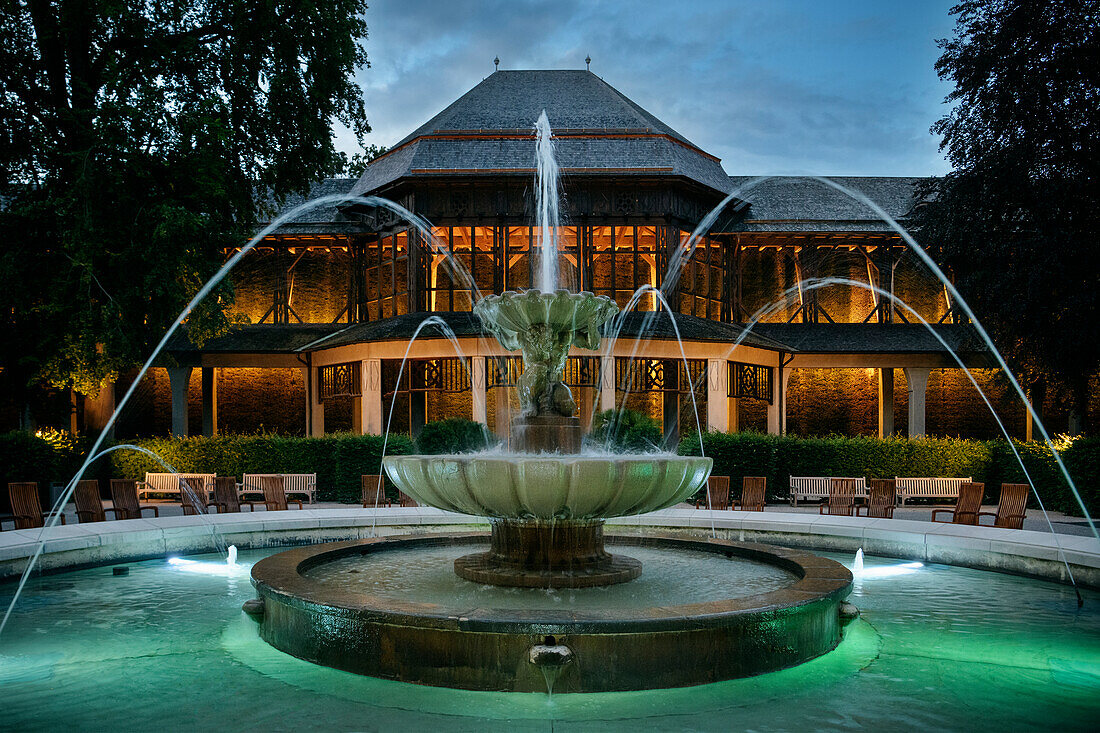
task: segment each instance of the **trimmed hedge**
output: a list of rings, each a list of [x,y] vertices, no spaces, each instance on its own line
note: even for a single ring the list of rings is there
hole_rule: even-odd
[[[483,424],[463,418],[450,418],[444,420],[429,422],[423,426],[420,433],[415,440],[415,447],[418,454],[436,455],[465,453],[485,450],[496,445],[499,441]]]
[[[849,437],[806,438],[770,435],[751,432],[731,433],[710,432],[703,435],[704,453],[714,459],[714,473],[736,478],[747,475],[767,476],[769,500],[780,500],[789,497],[789,476],[920,477],[971,477],[986,484],[987,502],[996,502],[1000,483],[1027,482],[1008,442],[937,438],[910,439],[898,437],[887,438]],[[1044,443],[1014,443],[1047,508],[1072,514],[1080,514],[1080,509],[1058,469],[1052,453]],[[1064,439],[1057,447],[1091,514],[1095,516],[1100,509],[1100,438]],[[680,453],[699,455],[699,438],[693,435],[680,443]]]
[[[628,409],[603,411],[596,414],[593,420],[592,430],[586,438],[586,443],[598,448],[605,448],[617,453],[630,453],[651,452],[659,448],[664,434],[659,423],[647,415]]]
[[[137,441],[136,445],[153,452],[179,472],[209,472],[240,478],[246,473],[317,473],[317,500],[354,503],[359,501],[361,492],[360,475],[379,473],[383,442],[382,436],[350,434],[333,434],[315,438],[274,435],[230,435],[209,437],[159,438]],[[146,472],[162,472],[166,470],[146,454],[135,451],[120,450],[111,454],[113,472],[116,477],[142,479]],[[391,434],[385,452],[393,455],[410,453],[412,446],[408,437]]]

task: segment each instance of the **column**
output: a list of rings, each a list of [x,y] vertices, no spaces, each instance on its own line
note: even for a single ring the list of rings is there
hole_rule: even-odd
[[[728,368],[725,359],[709,359],[707,369],[707,383],[708,387],[707,402],[707,414],[706,429],[726,433],[729,429],[730,418],[729,409],[730,401],[728,397]]]
[[[202,435],[207,436],[217,435],[218,416],[217,371],[214,367],[202,367],[201,372],[202,414]]]
[[[171,433],[175,436],[184,437],[188,436],[188,393],[192,367],[173,367],[167,369],[170,384],[171,398]]]
[[[474,356],[470,358],[471,375],[472,415],[473,421],[487,425],[487,389],[486,358],[481,356]]]
[[[767,409],[767,433],[781,435],[786,433],[786,422],[785,395],[787,382],[791,370],[779,366],[772,369],[772,399]]]
[[[926,392],[929,375],[931,370],[927,368],[905,368],[904,372],[907,380],[908,400],[908,430],[910,438],[925,436],[926,398]]]
[[[614,410],[616,406],[615,363],[615,356],[601,356],[601,363],[600,411]]]
[[[324,404],[320,397],[320,367],[311,367],[309,371],[309,378],[307,384],[310,403],[310,415],[309,436],[314,437],[321,437],[325,434]]]
[[[878,437],[883,438],[888,437],[894,434],[894,368],[882,368],[878,370]]]
[[[381,359],[368,359],[361,362],[361,399],[360,403],[362,432],[365,434],[382,435],[385,429],[385,412],[382,405],[381,384]]]

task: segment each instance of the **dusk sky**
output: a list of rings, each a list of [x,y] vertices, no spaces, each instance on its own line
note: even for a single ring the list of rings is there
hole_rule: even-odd
[[[728,174],[919,175],[942,174],[949,169],[928,127],[948,110],[942,100],[951,87],[937,78],[933,66],[939,54],[934,40],[951,34],[954,19],[947,13],[955,0],[751,0],[697,0],[693,2],[641,2],[590,0],[457,2],[453,0],[376,0],[367,12],[369,69],[359,72],[372,131],[365,144],[392,145],[490,74],[497,55],[502,69],[583,69],[585,55],[592,55],[592,71],[721,161]],[[341,148],[354,151],[354,138],[340,132]]]

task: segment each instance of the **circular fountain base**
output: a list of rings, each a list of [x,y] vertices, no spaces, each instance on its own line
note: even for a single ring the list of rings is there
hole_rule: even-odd
[[[459,557],[454,563],[455,573],[462,578],[481,584],[530,588],[578,588],[602,586],[625,582],[638,577],[642,571],[642,565],[637,559],[608,553],[604,547],[603,520],[580,521],[574,520],[550,522],[541,521],[495,520],[492,525],[490,551]]]
[[[444,588],[413,601],[409,589],[386,596],[373,583],[325,582],[317,576],[345,561],[373,564],[389,582],[409,582],[399,561],[387,559],[387,552],[431,552],[486,543],[486,533],[383,538],[295,548],[264,559],[252,568],[252,581],[265,606],[258,633],[272,646],[302,659],[354,673],[427,685],[475,690],[545,692],[549,678],[555,676],[554,692],[597,692],[681,687],[761,674],[797,665],[832,650],[841,639],[839,604],[850,592],[853,576],[839,563],[796,550],[719,540],[682,539],[667,537],[607,537],[608,543],[634,545],[638,552],[668,552],[674,556],[671,568],[682,568],[683,556],[694,554],[720,561],[769,566],[785,579],[770,590],[660,600],[652,604],[630,602],[610,607],[602,599],[616,590],[569,590],[570,594],[598,593],[600,598],[583,607],[564,597],[561,605],[540,591],[468,589],[457,594],[476,594],[454,601],[455,592]],[[550,608],[523,608],[520,596],[529,592]],[[435,573],[460,583],[445,565]],[[712,569],[706,573],[720,577],[730,571]],[[359,570],[351,569],[347,579],[362,577]]]

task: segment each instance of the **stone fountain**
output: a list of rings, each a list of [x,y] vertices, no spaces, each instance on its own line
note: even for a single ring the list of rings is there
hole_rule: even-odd
[[[638,577],[642,569],[638,560],[605,552],[602,520],[658,510],[681,502],[700,490],[710,472],[711,458],[663,454],[624,456],[580,453],[583,429],[569,388],[561,379],[570,347],[598,349],[601,326],[619,311],[608,297],[560,290],[552,293],[533,291],[486,296],[473,308],[486,329],[507,350],[522,350],[524,370],[517,383],[522,412],[513,422],[510,453],[427,456],[391,456],[384,459],[385,472],[397,487],[427,506],[491,518],[491,550],[460,557],[453,566],[460,577],[483,584],[529,587],[586,587],[624,582]]]

